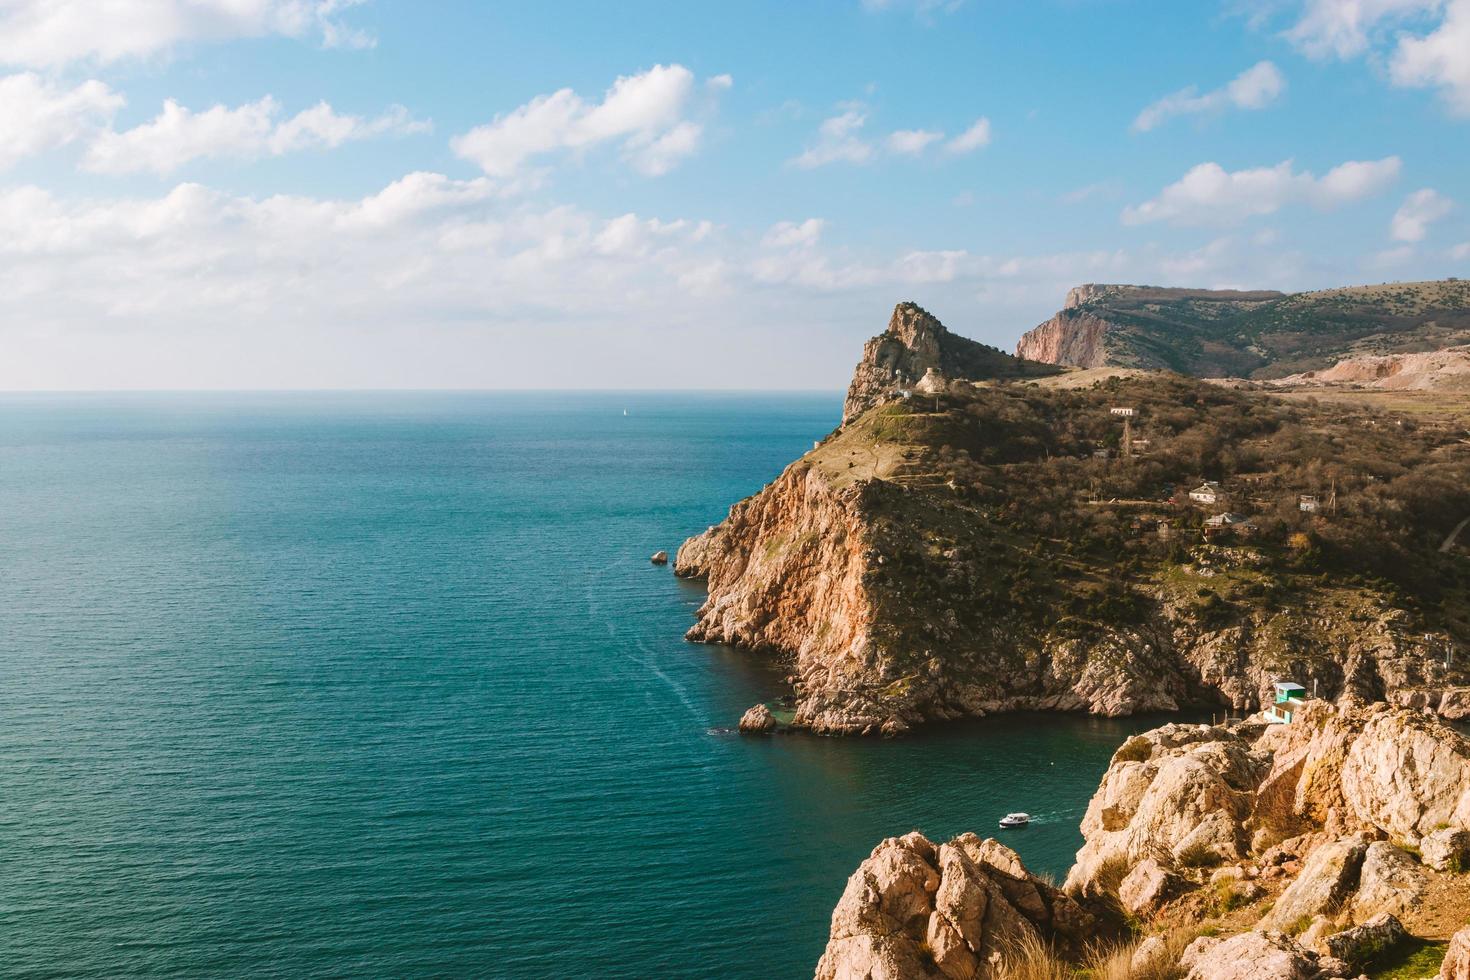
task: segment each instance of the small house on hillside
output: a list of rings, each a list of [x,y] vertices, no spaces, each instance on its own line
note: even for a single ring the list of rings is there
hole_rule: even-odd
[[[1316,496],[1303,494],[1299,496],[1298,506],[1300,511],[1304,513],[1317,513],[1319,509],[1319,501]]]
[[[1229,512],[1213,515],[1205,521],[1204,532],[1207,539],[1226,532],[1244,536],[1248,536],[1258,529],[1245,515]]]
[[[1133,407],[1123,406],[1110,407],[1110,412],[1112,415],[1126,418],[1131,418],[1135,416],[1137,410]]]
[[[1305,688],[1298,684],[1288,681],[1279,681],[1274,686],[1275,702],[1263,712],[1267,722],[1277,724],[1287,724],[1292,721],[1295,711],[1301,707],[1307,697]]]
[[[1226,495],[1218,482],[1206,481],[1196,488],[1190,491],[1188,495],[1190,500],[1198,503],[1209,504],[1216,504],[1224,502]]]

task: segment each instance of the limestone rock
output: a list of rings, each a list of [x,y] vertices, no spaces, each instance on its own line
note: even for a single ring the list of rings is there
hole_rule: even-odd
[[[1358,967],[1364,966],[1384,952],[1402,941],[1407,934],[1402,924],[1394,915],[1385,912],[1375,916],[1361,924],[1328,937],[1325,942],[1329,955]]]
[[[1119,886],[1118,897],[1124,908],[1138,916],[1149,916],[1181,891],[1185,884],[1183,879],[1162,867],[1153,858],[1146,858],[1135,866],[1124,878]]]
[[[761,734],[775,732],[779,726],[777,720],[766,704],[757,704],[748,709],[743,715],[739,723],[739,729],[742,733]]]
[[[932,976],[936,969],[948,978],[991,977],[993,965],[1016,943],[1031,935],[1079,950],[1089,936],[1092,920],[1066,896],[1026,871],[1014,852],[994,841],[967,834],[937,847],[918,833],[883,841],[853,874],[833,914],[829,942],[815,972],[818,980],[845,978],[892,978],[896,980]]]
[[[1454,934],[1448,948],[1439,973],[1439,980],[1470,980],[1470,925]]]
[[[913,387],[931,371],[942,377],[967,380],[1027,376],[1055,373],[1055,369],[1013,357],[999,350],[951,333],[940,321],[914,303],[900,303],[895,309],[885,332],[867,342],[847,394],[843,412],[844,424],[855,419],[870,408]]]
[[[1311,855],[1295,880],[1283,891],[1263,923],[1269,928],[1286,929],[1320,914],[1334,914],[1354,891],[1369,841],[1360,833],[1318,847]]]
[[[1342,771],[1342,792],[1358,819],[1410,843],[1417,843],[1423,836],[1443,826],[1470,827],[1470,743],[1428,715],[1391,709],[1386,705],[1374,705],[1362,732],[1350,746]]]
[[[1311,980],[1318,974],[1318,968],[1311,953],[1283,933],[1250,931],[1225,939],[1202,937],[1186,948],[1180,965],[1187,969],[1186,980]]]
[[[667,551],[659,550],[652,555],[650,559],[651,563],[657,565],[666,565],[669,559]]]
[[[1470,687],[1458,687],[1445,690],[1442,694],[1436,712],[1443,718],[1450,720],[1461,720],[1470,718]]]
[[[1409,854],[1388,842],[1376,841],[1368,845],[1362,865],[1357,890],[1352,901],[1353,920],[1360,922],[1378,918],[1382,912],[1402,916],[1418,907],[1429,884],[1429,877],[1421,865]]]
[[[1248,743],[1224,728],[1200,725],[1169,725],[1129,740],[1120,748],[1089,805],[1081,826],[1085,842],[1067,879],[1067,889],[1091,893],[1110,890],[1119,883],[1104,880],[1121,868],[1126,872],[1145,859],[1168,853],[1173,862],[1222,861],[1243,858],[1247,843],[1241,831],[1252,806],[1254,788],[1266,770],[1265,762],[1251,753]]]
[[[1420,844],[1421,855],[1424,865],[1439,871],[1461,872],[1470,871],[1470,831],[1451,828],[1441,828],[1430,833],[1421,839]]]

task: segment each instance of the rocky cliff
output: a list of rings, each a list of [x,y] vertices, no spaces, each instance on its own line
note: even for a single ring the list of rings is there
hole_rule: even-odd
[[[894,310],[887,329],[867,342],[849,388],[843,411],[844,422],[851,421],[870,408],[917,386],[928,376],[952,380],[977,380],[1045,375],[1055,373],[1055,369],[1046,365],[1026,362],[999,350],[952,333],[937,319],[914,303],[901,303]]]
[[[1034,880],[1007,847],[966,834],[938,848],[916,834],[884,842],[853,876],[833,915],[830,941],[817,969],[817,977],[975,977],[1091,975],[1208,980],[1306,980],[1351,976],[1412,953],[1448,979],[1470,972],[1470,886],[1470,741],[1428,715],[1380,704],[1340,707],[1312,701],[1289,724],[1169,725],[1131,738],[1117,751],[1081,824],[1085,842],[1062,890],[1033,885],[1037,897],[1021,903],[1012,896]],[[953,921],[975,922],[986,901],[955,902],[957,894],[987,898],[1000,914],[952,940],[948,928]],[[1079,930],[1090,938],[1086,950],[1078,947]]]
[[[920,723],[1015,709],[1073,710],[1111,715],[1203,705],[1253,709],[1275,678],[1289,674],[1332,698],[1410,696],[1438,706],[1467,682],[1462,663],[1446,668],[1442,653],[1461,634],[1466,592],[1455,584],[1464,570],[1438,544],[1470,508],[1470,453],[1453,430],[1404,429],[1329,418],[1185,379],[1152,375],[1113,380],[1082,390],[1025,383],[937,381],[926,367],[925,397],[883,401],[851,419],[759,493],[733,506],[726,520],[685,542],[676,555],[676,574],[707,580],[708,595],[687,637],[743,647],[789,667],[796,727],[825,734],[900,733]],[[1199,475],[1199,460],[1225,454],[1239,461],[1269,460],[1275,471],[1253,473],[1236,506],[1271,507],[1250,537],[1214,537],[1201,527],[1209,511],[1176,499]],[[877,397],[889,366],[923,364],[945,340],[928,314],[906,305],[858,366],[850,408]],[[1298,512],[1297,497],[1340,470],[1336,485],[1346,505],[1328,521]],[[1095,447],[1119,444],[1121,425],[1109,406],[1133,406],[1134,436],[1147,436],[1147,455],[1119,461]],[[1364,472],[1358,460],[1396,460],[1381,476]],[[774,722],[761,713],[745,727],[768,731]]]
[[[1050,363],[1091,368],[1108,366],[1174,370],[1197,376],[1269,379],[1324,369],[1343,358],[1430,351],[1470,341],[1470,282],[1443,281],[1352,287],[1295,294],[1266,291],[1200,290],[1121,285],[1088,284],[1071,289],[1062,310],[1024,335],[1016,347],[1017,356]]]

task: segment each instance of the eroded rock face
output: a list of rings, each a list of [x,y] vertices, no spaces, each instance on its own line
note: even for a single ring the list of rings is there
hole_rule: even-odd
[[[1440,980],[1470,980],[1470,927],[1465,927],[1453,936],[1440,970],[1439,976]]]
[[[1264,923],[1269,928],[1290,929],[1319,915],[1335,914],[1352,894],[1368,847],[1368,840],[1360,834],[1319,846],[1311,855],[1298,876],[1279,897]]]
[[[1282,933],[1250,931],[1225,939],[1202,937],[1189,945],[1181,959],[1181,966],[1187,969],[1186,980],[1311,980],[1318,975],[1318,967],[1313,954]]]
[[[1068,308],[1024,334],[1017,343],[1016,352],[1018,357],[1055,364],[1088,368],[1104,367],[1110,364],[1106,338],[1110,325],[1109,321],[1084,311]]]
[[[1403,916],[1419,907],[1429,884],[1429,877],[1421,864],[1405,851],[1386,841],[1376,841],[1368,845],[1360,872],[1356,892],[1352,901],[1352,916],[1355,921],[1362,923],[1384,914]]]
[[[1116,754],[1080,825],[1086,842],[1067,878],[1067,887],[1086,893],[1112,890],[1122,876],[1144,860],[1195,863],[1217,863],[1242,857],[1250,841],[1242,831],[1252,808],[1254,791],[1267,769],[1267,760],[1253,753],[1249,744],[1224,728],[1202,725],[1169,725],[1129,739]]]
[[[885,332],[867,341],[849,389],[843,411],[844,425],[872,407],[899,395],[901,391],[914,389],[927,375],[935,375],[930,390],[943,379],[976,380],[1004,377],[1032,376],[1054,372],[1043,365],[1028,363],[999,350],[951,333],[939,320],[914,303],[901,303],[895,309]]]
[[[1031,934],[1071,946],[1084,941],[1093,919],[1069,898],[1026,871],[1015,853],[997,842],[967,834],[937,846],[918,833],[883,841],[853,874],[833,914],[829,942],[815,972],[818,980],[845,978],[912,978],[939,975],[956,978],[991,977],[1011,946]]]

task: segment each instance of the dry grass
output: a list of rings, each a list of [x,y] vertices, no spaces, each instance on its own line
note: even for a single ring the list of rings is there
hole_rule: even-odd
[[[1083,975],[1092,980],[1177,980],[1184,975],[1178,964],[1183,951],[1198,935],[1197,930],[1177,929],[1161,934],[1165,950],[1135,971],[1132,959],[1143,939],[1094,950],[1086,959]]]
[[[1074,980],[1077,974],[1073,966],[1060,956],[1053,946],[1034,933],[1030,933],[1012,946],[1011,950],[1004,958],[998,973],[999,980]]]

